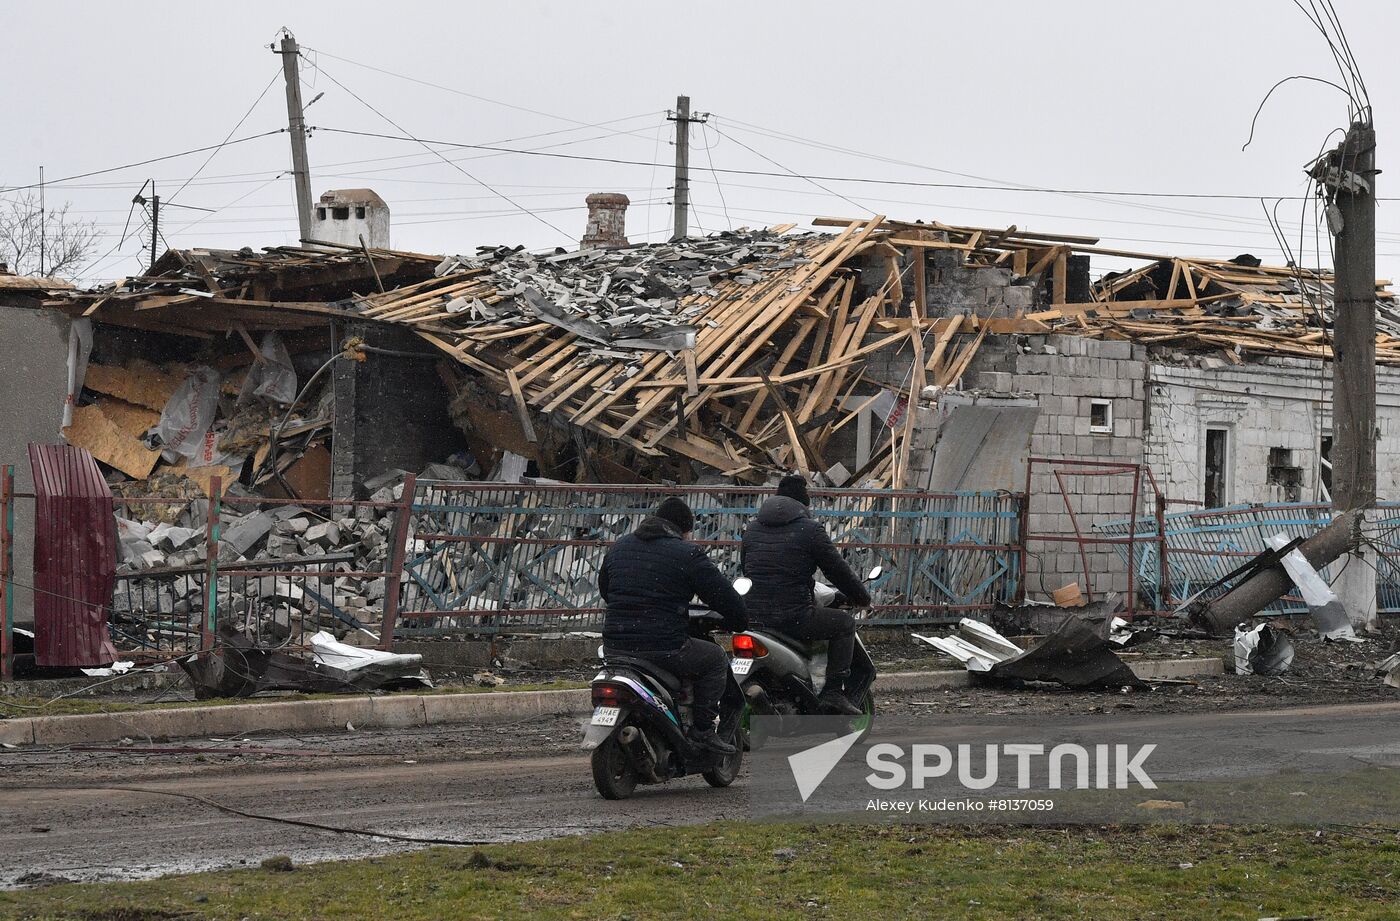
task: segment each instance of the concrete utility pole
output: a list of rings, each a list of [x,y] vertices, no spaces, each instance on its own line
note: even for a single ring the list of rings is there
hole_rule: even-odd
[[[153,181],[152,186],[153,193],[152,196],[152,225],[150,255],[150,264],[153,269],[157,259],[157,244],[159,237],[160,203],[159,196],[154,193],[155,185]]]
[[[278,52],[282,55],[296,196],[300,236],[302,240],[312,239],[310,174],[306,143],[306,133],[299,75],[299,47],[293,35],[285,29]]]
[[[1331,215],[1335,240],[1335,294],[1333,440],[1331,460],[1333,472],[1333,502],[1335,510],[1373,509],[1377,498],[1377,441],[1375,351],[1376,322],[1375,271],[1375,132],[1370,120],[1352,123],[1341,145],[1322,161],[1321,181],[1335,194],[1336,211]],[[1374,552],[1358,541],[1366,519],[1358,515],[1355,550],[1348,554],[1336,588],[1355,627],[1378,627]]]
[[[688,235],[689,192],[690,188],[688,170],[689,150],[688,145],[689,127],[690,123],[704,123],[709,117],[708,113],[698,113],[692,117],[690,110],[690,97],[682,95],[677,97],[676,111],[668,113],[668,120],[676,122],[673,240],[682,239]]]

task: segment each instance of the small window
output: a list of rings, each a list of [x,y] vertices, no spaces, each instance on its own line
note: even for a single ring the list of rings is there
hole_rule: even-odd
[[[349,206],[344,207],[336,207],[332,209],[332,217],[336,220],[349,220]]]
[[[1205,433],[1205,445],[1203,495],[1204,508],[1219,508],[1228,504],[1229,431],[1221,428],[1208,428]]]
[[[1111,434],[1113,429],[1112,402],[1108,400],[1091,400],[1089,411],[1090,425],[1089,423],[1089,432],[1098,434]]]
[[[1294,464],[1292,450],[1280,447],[1269,449],[1266,479],[1266,485],[1279,487],[1283,502],[1301,502],[1302,478],[1302,468]]]
[[[357,219],[361,220],[365,219],[366,215],[366,208],[363,206],[357,206],[355,209],[355,215]]]
[[[326,208],[322,207],[319,207],[316,209],[317,219],[323,221],[327,218]]]

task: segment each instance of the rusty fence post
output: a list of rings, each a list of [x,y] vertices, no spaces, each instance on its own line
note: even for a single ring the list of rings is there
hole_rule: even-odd
[[[399,609],[401,585],[410,530],[409,526],[416,489],[416,476],[410,473],[405,479],[399,505],[395,517],[391,562],[385,578],[389,580],[385,587],[384,606],[379,648],[384,651],[392,651],[394,630],[397,624]]]
[[[1136,540],[1137,522],[1140,502],[1142,465],[1135,465],[1134,470],[1132,494],[1130,505],[1130,523],[1129,530],[1127,580],[1127,618],[1130,623],[1135,619],[1137,605],[1136,588]]]
[[[1166,511],[1167,499],[1160,493],[1156,493],[1155,511],[1158,534],[1159,548],[1158,554],[1159,606],[1160,611],[1171,609],[1172,599],[1168,558],[1168,543],[1166,525]]]
[[[1019,556],[1019,577],[1015,603],[1019,605],[1025,603],[1027,591],[1026,586],[1028,571],[1031,495],[1033,470],[1038,458],[1028,456],[1026,470],[1025,489],[1022,495],[1018,518],[1020,551]]]
[[[213,650],[217,623],[218,595],[217,583],[222,489],[221,477],[215,476],[210,479],[209,494],[209,505],[206,527],[205,617],[201,635],[201,653]]]
[[[14,571],[13,560],[14,504],[14,465],[4,465],[0,470],[0,679],[8,681],[13,677],[13,660],[14,654],[13,631],[14,588],[12,580]]]

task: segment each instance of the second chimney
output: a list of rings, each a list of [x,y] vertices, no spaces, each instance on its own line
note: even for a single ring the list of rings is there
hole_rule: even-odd
[[[627,247],[629,243],[625,234],[626,211],[630,201],[625,194],[601,192],[588,195],[586,201],[589,210],[586,230],[580,242],[581,249],[598,248],[607,249]]]

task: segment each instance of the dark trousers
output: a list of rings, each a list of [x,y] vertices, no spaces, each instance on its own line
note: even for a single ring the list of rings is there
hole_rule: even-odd
[[[729,664],[727,655],[716,643],[691,637],[678,651],[666,653],[631,653],[652,662],[660,668],[691,681],[693,722],[696,727],[712,727],[719,715],[719,702],[724,690]]]
[[[798,621],[788,632],[800,639],[829,641],[825,688],[839,689],[850,673],[855,641],[855,621],[850,615],[841,610],[817,607],[809,614]]]

